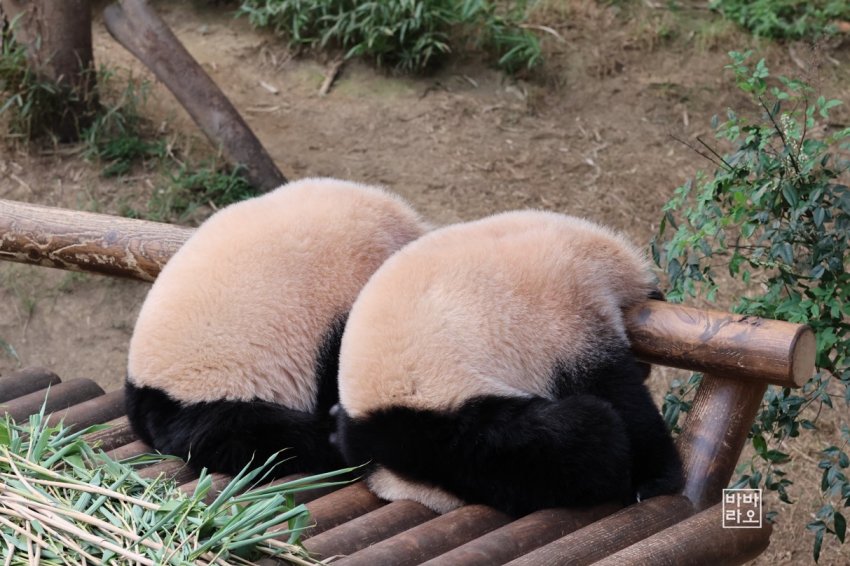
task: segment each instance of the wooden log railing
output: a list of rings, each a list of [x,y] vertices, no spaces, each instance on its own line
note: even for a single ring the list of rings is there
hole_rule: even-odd
[[[644,361],[705,373],[677,443],[686,471],[685,497],[655,498],[610,515],[614,509],[571,510],[547,519],[533,515],[511,522],[494,510],[470,505],[458,513],[438,517],[410,502],[385,504],[359,483],[316,498],[307,504],[317,524],[307,534],[305,546],[323,554],[348,553],[342,564],[463,563],[562,564],[566,555],[585,564],[607,556],[608,563],[673,563],[672,552],[703,552],[707,558],[687,561],[696,564],[738,563],[761,552],[767,544],[771,526],[760,529],[719,529],[717,505],[729,481],[768,383],[797,388],[812,375],[816,340],[807,326],[650,301],[628,313],[627,326],[636,355]],[[153,281],[170,257],[191,234],[193,230],[157,223],[63,210],[0,200],[0,259]],[[113,456],[127,457],[149,449],[133,437],[126,420],[107,406],[121,404],[119,392],[106,397],[83,379],[56,384],[54,375],[20,375],[17,381],[37,379],[63,394],[49,397],[52,410],[65,411],[66,421],[84,423],[113,419],[114,429],[93,434]],[[22,415],[37,409],[33,388],[0,379],[0,402],[11,414]],[[161,470],[188,479],[183,468]]]

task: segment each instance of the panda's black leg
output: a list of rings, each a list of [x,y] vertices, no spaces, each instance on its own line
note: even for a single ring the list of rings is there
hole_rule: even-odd
[[[624,422],[630,441],[632,453],[632,474],[636,495],[640,500],[658,495],[677,493],[682,489],[684,483],[681,460],[668,430],[643,381],[640,370],[636,370],[619,374],[615,373],[607,378],[599,380],[599,384],[590,391],[611,404]],[[631,362],[637,367],[638,362]]]
[[[272,475],[276,477],[302,471],[327,471],[343,467],[342,457],[328,439],[335,421],[328,416],[309,413],[262,401],[219,401],[180,405],[161,390],[147,387],[136,387],[128,381],[125,390],[128,416],[136,433],[146,442],[161,452],[187,458],[190,466],[197,470],[204,467],[211,471],[236,474],[249,464],[255,466],[263,463],[274,454],[280,452]]]
[[[486,396],[469,401],[455,411],[443,412],[394,407],[374,412],[365,417],[353,419],[341,411],[338,427],[341,447],[349,465],[356,465],[371,461],[410,479],[438,486],[471,503],[484,503],[515,515],[546,507],[595,504],[607,501],[627,502],[632,495],[629,471],[629,445],[623,422],[608,403],[588,395],[577,395],[558,400]]]

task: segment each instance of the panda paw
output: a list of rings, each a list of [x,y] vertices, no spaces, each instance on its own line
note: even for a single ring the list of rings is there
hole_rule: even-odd
[[[335,418],[338,416],[341,408],[339,403],[335,403],[329,410],[329,413],[328,413],[330,417]]]

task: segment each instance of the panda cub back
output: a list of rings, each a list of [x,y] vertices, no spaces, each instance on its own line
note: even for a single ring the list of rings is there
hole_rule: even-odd
[[[279,449],[294,448],[296,458],[280,468],[281,473],[327,466],[338,462],[325,437],[331,425],[325,412],[336,402],[336,361],[343,325],[354,299],[369,277],[391,254],[426,231],[422,219],[401,199],[379,188],[330,179],[307,179],[289,184],[267,194],[229,206],[208,218],[165,266],[143,304],[130,342],[127,384],[128,414],[138,434],[156,449],[186,457],[191,453],[191,465],[229,472],[239,471],[253,456],[258,462]],[[249,442],[252,434],[258,435],[256,443]]]
[[[628,500],[676,490],[681,480],[678,457],[662,421],[643,384],[648,369],[633,359],[625,329],[624,312],[656,291],[646,258],[622,236],[588,221],[552,213],[523,210],[436,230],[412,243],[388,260],[365,286],[352,309],[342,343],[340,361],[340,443],[350,465],[373,461],[370,483],[380,496],[413,498],[442,512],[462,501],[490,504],[514,514],[548,506],[595,503],[609,499]]]

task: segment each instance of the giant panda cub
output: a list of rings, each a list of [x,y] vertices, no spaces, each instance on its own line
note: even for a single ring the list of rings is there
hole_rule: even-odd
[[[516,515],[551,506],[580,506],[615,500],[625,503],[682,489],[681,462],[666,427],[643,382],[650,368],[633,357],[624,324],[624,311],[657,293],[646,258],[621,235],[581,219],[547,212],[520,211],[438,229],[407,245],[376,272],[353,305],[342,341],[339,371],[340,405],[337,441],[350,465],[370,462],[367,483],[376,494],[387,500],[412,499],[443,513],[464,503],[483,503]]]
[[[164,267],[143,304],[130,342],[126,391],[127,413],[137,436],[157,450],[187,458],[193,467],[234,474],[250,462],[261,463],[276,452],[285,449],[274,474],[335,468],[344,462],[327,440],[335,424],[327,412],[337,401],[337,369],[339,342],[349,309],[367,279],[393,253],[427,229],[417,213],[400,198],[381,189],[330,179],[316,178],[291,183],[265,195],[223,208],[205,221]]]

